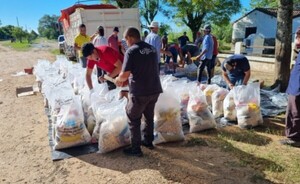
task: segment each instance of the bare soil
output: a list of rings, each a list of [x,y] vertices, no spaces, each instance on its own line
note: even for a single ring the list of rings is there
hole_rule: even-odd
[[[29,68],[36,64],[39,59],[55,60],[55,56],[50,53],[48,49],[53,48],[57,45],[52,44],[51,47],[38,49],[36,48],[26,52],[18,52],[0,45],[0,79],[4,79],[0,84],[0,145],[0,183],[98,183],[173,183],[204,184],[208,183],[221,184],[227,183],[234,184],[243,184],[256,182],[261,183],[271,183],[263,178],[264,174],[258,169],[253,168],[240,164],[240,160],[232,154],[223,150],[223,148],[210,144],[206,139],[213,139],[214,137],[208,133],[190,134],[186,135],[186,141],[182,142],[162,145],[158,146],[153,151],[143,148],[144,157],[140,158],[136,158],[128,157],[123,154],[121,149],[107,154],[98,154],[96,153],[54,162],[51,159],[50,149],[47,136],[48,130],[48,121],[44,111],[43,98],[41,94],[31,96],[16,98],[16,87],[32,85],[36,82],[34,75],[15,77],[11,76],[13,73],[21,71],[25,68]],[[197,138],[201,138],[205,142],[199,142]]]

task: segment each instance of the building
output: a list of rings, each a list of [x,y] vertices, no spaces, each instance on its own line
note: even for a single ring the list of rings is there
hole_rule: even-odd
[[[275,46],[275,41],[277,25],[277,9],[255,8],[240,18],[233,22],[233,26],[232,41],[234,45],[237,42],[243,42],[247,45],[251,45],[251,36],[255,35],[263,39],[263,46]],[[293,23],[292,30],[294,34],[298,26],[300,26],[300,10],[293,10]],[[250,35],[250,39],[246,40],[248,39]],[[294,40],[293,33],[293,39]],[[267,50],[269,49],[264,49]]]

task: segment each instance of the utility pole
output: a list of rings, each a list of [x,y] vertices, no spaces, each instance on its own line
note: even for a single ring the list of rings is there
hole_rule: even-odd
[[[18,17],[16,17],[17,23],[18,28],[19,26],[19,22]]]

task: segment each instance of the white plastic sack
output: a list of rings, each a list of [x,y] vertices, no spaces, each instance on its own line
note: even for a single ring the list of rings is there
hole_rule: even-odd
[[[212,111],[214,118],[218,118],[222,116],[223,116],[223,102],[225,98],[229,91],[226,89],[220,87],[220,88],[213,92],[212,97]]]
[[[199,88],[195,87],[194,88],[190,90],[189,96],[190,96],[187,109],[189,119],[190,129],[190,133],[197,132],[207,129],[214,128],[216,127],[216,123],[211,112],[208,109],[208,107],[205,96]]]
[[[206,98],[207,103],[210,107],[212,104],[212,98],[211,98],[214,91],[215,91],[220,88],[219,87],[219,86],[215,84],[211,84],[213,85],[207,85],[207,87],[205,88],[203,92]]]
[[[260,90],[259,83],[251,83],[246,86],[237,86],[233,88],[235,105],[236,105],[237,115],[238,124],[240,128],[247,128],[254,127],[258,125],[263,123],[263,121],[260,106]]]
[[[130,132],[127,120],[127,116],[125,111],[125,107],[127,103],[127,100],[128,99],[124,98],[119,101],[114,101],[110,103],[106,104],[106,108],[107,109],[103,110],[102,114],[105,120],[101,125],[99,139],[98,143],[99,149],[99,153],[105,153],[116,149],[130,144]]]
[[[75,97],[74,97],[72,101],[66,104],[63,104],[59,113],[57,117],[57,122],[55,125],[54,149],[56,150],[66,148],[82,145],[90,143],[91,139],[91,137],[86,128],[83,118],[82,108],[79,97],[77,96]]]
[[[164,91],[159,97],[155,107],[154,126],[154,139],[153,144],[158,144],[167,142],[171,142],[184,140],[184,135],[182,130],[182,126],[180,118],[180,105],[177,99],[173,97],[172,93],[168,91]]]
[[[232,89],[227,95],[224,100],[223,104],[224,114],[224,118],[228,121],[237,121],[236,111],[235,107],[234,98],[234,94]]]

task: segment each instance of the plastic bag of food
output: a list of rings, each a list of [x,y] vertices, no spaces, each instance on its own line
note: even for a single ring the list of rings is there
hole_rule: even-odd
[[[237,121],[236,111],[235,107],[234,98],[234,94],[232,89],[226,96],[223,102],[224,118],[228,121]]]
[[[251,128],[263,123],[260,106],[260,90],[259,83],[251,83],[246,86],[242,85],[243,86],[237,86],[233,88],[235,105],[236,105],[237,115],[238,124],[240,128]]]
[[[190,128],[190,132],[192,133],[194,132],[198,132],[207,129],[214,128],[216,127],[216,123],[211,112],[208,110],[208,106],[206,100],[206,98],[202,91],[197,87],[195,87],[191,89],[190,90],[189,96],[190,96],[187,109],[189,120]]]
[[[226,89],[220,87],[220,88],[213,92],[212,97],[212,111],[214,118],[218,118],[222,116],[223,116],[223,102],[225,98],[229,91]]]
[[[157,144],[161,143],[179,141],[184,140],[184,135],[182,130],[182,126],[180,118],[180,105],[179,103],[172,93],[167,90],[159,96],[159,97],[155,107],[154,126],[154,139],[153,144]]]
[[[111,102],[106,104],[106,108],[102,110],[102,116],[103,116],[105,120],[101,125],[98,143],[99,149],[99,153],[105,153],[116,149],[130,144],[130,131],[129,129],[127,116],[125,111],[125,107],[127,103],[127,99],[123,97],[123,99],[116,101]]]
[[[207,85],[207,87],[205,88],[203,92],[206,98],[207,103],[210,107],[212,104],[212,98],[211,98],[214,91],[215,91],[220,88],[219,87],[219,86],[215,84],[211,84],[213,85]]]
[[[91,139],[91,137],[86,128],[85,124],[84,124],[82,108],[79,96],[75,96],[71,102],[67,103],[66,103],[61,106],[59,114],[57,116],[57,121],[54,128],[55,128],[54,147],[55,150],[72,147],[86,144],[90,143]]]

